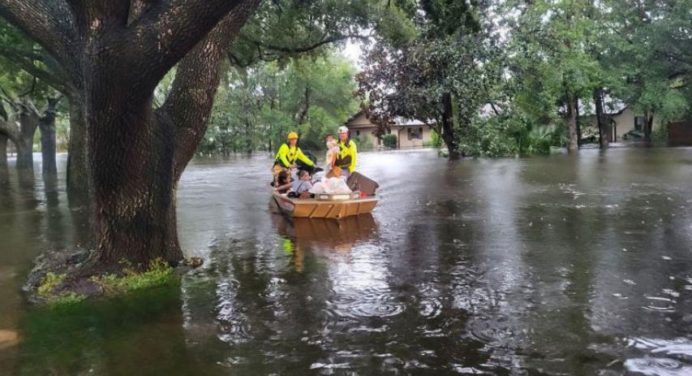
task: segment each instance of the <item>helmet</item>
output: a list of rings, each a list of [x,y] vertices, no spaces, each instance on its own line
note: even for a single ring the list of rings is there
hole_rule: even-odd
[[[338,133],[348,133],[349,131],[348,127],[344,126],[340,126],[338,129]]]
[[[289,133],[287,138],[290,140],[291,139],[298,139],[298,134],[295,132],[293,131]]]

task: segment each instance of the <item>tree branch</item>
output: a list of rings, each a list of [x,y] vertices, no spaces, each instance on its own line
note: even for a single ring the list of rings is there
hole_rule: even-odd
[[[49,2],[44,0],[0,0],[0,16],[4,18],[28,35],[62,63],[67,63],[72,59],[70,48],[72,43],[76,42],[77,38],[75,32],[73,18],[66,4],[61,0],[57,0]]]
[[[296,47],[291,47],[269,44],[255,40],[248,36],[244,35],[240,36],[243,40],[254,44],[260,48],[262,48],[285,53],[305,53],[316,49],[324,45],[350,39],[370,40],[370,36],[365,35],[353,34],[344,35],[338,34],[339,35],[328,36],[324,36],[320,41],[307,45]]]
[[[64,93],[72,90],[70,85],[68,83],[68,78],[64,72],[51,72],[41,68],[34,63],[35,61],[39,61],[43,62],[43,56],[33,51],[25,51],[4,46],[0,46],[0,56],[4,57],[12,64],[23,70],[32,76],[37,78],[57,90]]]
[[[156,82],[181,59],[231,11],[240,6],[244,7],[250,3],[254,3],[254,0],[173,0],[157,3],[144,13],[128,27],[124,40],[135,47],[130,58],[139,70],[141,77],[146,77],[147,81]]]
[[[175,128],[175,143],[174,178],[179,179],[184,168],[194,154],[198,145],[206,130],[214,99],[220,80],[223,61],[230,44],[238,33],[240,29],[254,12],[261,0],[245,0],[242,5],[235,8],[182,60],[178,66],[171,90],[164,104],[157,111],[157,116],[161,121],[170,122]]]
[[[21,136],[18,128],[16,124],[16,114],[12,114],[12,115],[5,113],[6,118],[0,118],[0,134],[3,134],[9,138],[15,145],[19,145],[21,142]],[[7,112],[3,109],[2,113],[3,112]]]

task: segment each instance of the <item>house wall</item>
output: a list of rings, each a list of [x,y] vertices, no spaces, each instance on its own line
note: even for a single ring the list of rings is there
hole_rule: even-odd
[[[358,142],[357,146],[362,149],[366,149],[365,146],[378,147],[378,140],[375,135],[376,127],[365,115],[364,113],[360,113],[354,118],[347,122],[346,126],[350,129],[352,138],[357,138]]]
[[[432,142],[432,128],[422,125],[416,126],[392,126],[389,132],[397,136],[398,148],[419,148]],[[382,142],[375,136],[376,126],[367,119],[366,115],[361,113],[346,123],[351,132],[351,137],[359,139],[361,144],[368,144],[374,148],[378,148],[382,147]],[[414,132],[420,132],[422,137],[409,139],[408,131],[409,127]]]
[[[636,114],[633,110],[628,107],[620,113],[616,115],[611,115],[615,123],[614,129],[611,129],[611,142],[614,134],[616,136],[615,141],[622,141],[625,134],[635,129],[635,117],[640,115]],[[654,115],[654,120],[653,129],[655,130],[661,126],[659,118]],[[589,118],[590,125],[597,128],[597,120],[595,115]]]
[[[430,144],[432,140],[432,131],[430,127],[425,126],[421,126],[405,127],[397,127],[397,132],[398,142],[399,148],[418,148],[422,147],[426,144]],[[409,139],[408,129],[410,129],[414,132],[421,132],[421,138],[413,138]]]
[[[375,134],[376,128],[373,126],[366,128],[355,128],[351,129],[351,137],[356,138],[363,146],[378,147],[378,140]],[[359,147],[362,145],[358,145]]]

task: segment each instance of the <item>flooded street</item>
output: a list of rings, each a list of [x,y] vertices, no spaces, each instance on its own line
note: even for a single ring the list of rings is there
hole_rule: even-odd
[[[180,285],[133,299],[101,304],[87,311],[55,312],[25,307],[19,291],[34,256],[47,249],[61,249],[84,241],[86,228],[80,209],[68,209],[63,180],[55,193],[43,188],[38,164],[36,185],[19,189],[15,178],[0,190],[0,375],[21,375],[159,375],[317,374],[692,375],[692,148],[585,150],[575,157],[561,155],[541,158],[448,162],[431,151],[362,153],[358,170],[380,182],[380,202],[372,215],[335,221],[288,220],[275,212],[265,183],[271,162],[268,157],[195,160],[184,173],[178,195],[179,236],[187,255],[205,258],[204,266],[184,276]]]

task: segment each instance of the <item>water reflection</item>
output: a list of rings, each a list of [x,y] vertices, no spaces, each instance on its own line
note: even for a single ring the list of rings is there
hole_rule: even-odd
[[[290,220],[270,212],[268,192],[263,188],[269,157],[196,161],[184,175],[178,198],[181,241],[188,254],[205,258],[204,266],[184,276],[179,292],[160,311],[154,308],[120,332],[104,322],[126,316],[130,306],[113,307],[113,313],[93,312],[80,317],[89,329],[55,356],[41,346],[40,315],[24,312],[16,292],[29,259],[40,250],[70,244],[80,223],[78,212],[66,209],[60,182],[56,203],[40,180],[30,192],[34,202],[22,199],[13,179],[10,208],[0,210],[0,263],[0,329],[15,330],[26,343],[0,351],[0,364],[19,363],[26,374],[51,367],[60,375],[93,369],[92,373],[138,373],[128,358],[147,364],[141,373],[200,374],[449,374],[611,374],[684,375],[691,371],[690,341],[692,318],[692,211],[692,149],[622,149],[605,152],[585,151],[576,156],[490,161],[443,162],[430,152],[362,154],[363,173],[380,179],[380,203],[371,216],[336,221]],[[46,345],[58,347],[58,332],[46,330]],[[132,353],[129,343],[142,343],[139,348],[162,358]],[[63,333],[79,333],[76,325]]]

